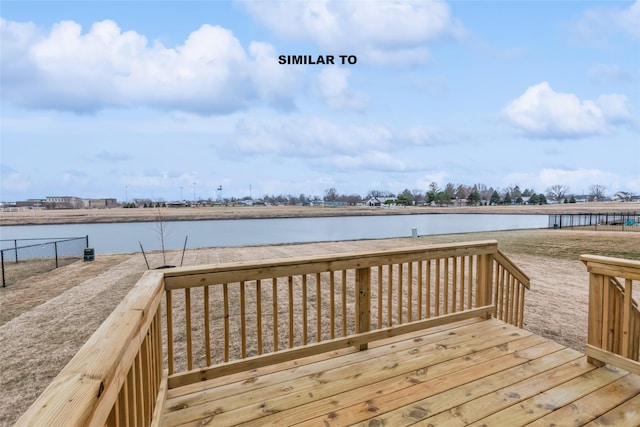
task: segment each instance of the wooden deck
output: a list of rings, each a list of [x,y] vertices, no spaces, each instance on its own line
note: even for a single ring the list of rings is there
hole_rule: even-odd
[[[431,426],[601,425],[640,426],[640,310],[633,296],[633,285],[640,281],[640,262],[594,255],[581,255],[589,273],[588,330],[584,354],[523,330],[524,296],[531,279],[498,249],[496,240],[383,250],[221,264],[148,271],[15,425],[21,427],[48,426],[123,426],[334,425],[395,426],[413,424]]]
[[[598,367],[588,363],[584,354],[496,319],[485,320],[477,318],[458,322],[371,343],[368,350],[346,349],[290,361],[170,389],[163,409],[162,424],[167,426],[298,425],[357,425],[378,426],[419,425],[440,426],[593,425],[640,426],[640,377],[609,365]]]

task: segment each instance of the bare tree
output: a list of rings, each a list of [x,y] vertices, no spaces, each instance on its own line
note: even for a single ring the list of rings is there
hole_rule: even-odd
[[[590,194],[593,199],[593,201],[600,201],[604,200],[606,187],[603,185],[592,185],[590,188]]]
[[[547,197],[551,197],[555,198],[558,202],[562,201],[569,190],[568,186],[556,184],[556,185],[551,186],[546,189],[546,193]]]
[[[158,203],[157,208],[156,220],[157,234],[160,241],[161,245],[163,260],[163,265],[166,265],[165,239],[166,235],[166,226],[163,213],[159,204]]]
[[[324,200],[326,201],[333,202],[338,200],[339,195],[335,187],[332,187],[326,190],[325,189],[325,193]]]

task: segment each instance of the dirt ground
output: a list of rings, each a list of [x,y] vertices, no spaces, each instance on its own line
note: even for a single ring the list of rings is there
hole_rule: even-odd
[[[200,220],[223,219],[304,217],[313,216],[318,217],[335,216],[429,214],[454,213],[540,214],[569,213],[605,213],[640,212],[640,203],[599,203],[591,203],[544,205],[531,206],[525,205],[499,206],[462,206],[434,207],[428,206],[375,208],[360,206],[342,207],[338,208],[315,206],[228,206],[185,208],[163,208],[159,210],[154,208],[137,208],[133,209],[115,208],[108,209],[28,210],[16,212],[5,210],[0,212],[0,225],[54,224],[73,223],[135,222],[146,221],[155,221],[160,213],[165,221],[182,220]]]
[[[94,262],[77,262],[48,273],[38,274],[0,290],[0,391],[0,426],[12,425],[44,389],[129,291],[146,268],[142,254],[99,255]],[[588,276],[585,266],[578,260],[579,254],[586,253],[640,259],[640,235],[636,233],[557,230],[520,230],[513,231],[473,233],[397,239],[368,240],[285,245],[198,249],[187,251],[183,265],[213,264],[225,262],[326,254],[448,242],[494,239],[498,240],[500,249],[531,278],[531,289],[526,295],[524,328],[581,351],[586,339]],[[181,252],[170,252],[167,259],[169,264],[180,264]],[[151,256],[160,262],[161,254],[154,252]]]

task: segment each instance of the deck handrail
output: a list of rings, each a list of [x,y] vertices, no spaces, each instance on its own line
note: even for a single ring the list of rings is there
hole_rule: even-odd
[[[529,278],[497,249],[497,241],[491,240],[353,253],[157,270],[146,272],[125,298],[36,401],[18,421],[18,426],[48,425],[159,425],[167,390],[179,385],[299,357],[337,350],[360,351],[372,341],[474,317],[493,317],[521,326],[525,291],[529,286]],[[215,360],[216,343],[211,339],[216,332],[221,334],[222,362]],[[234,336],[238,339],[239,357],[228,357]],[[267,333],[273,334],[273,343],[267,346],[261,341]],[[205,365],[194,369],[198,350]],[[215,332],[212,326],[218,319],[225,326]],[[264,322],[264,318],[271,318],[271,326]]]
[[[124,425],[150,425],[158,409],[163,381],[163,365],[160,309],[163,293],[163,277],[161,272],[150,271],[145,273],[123,300],[17,422],[16,426],[47,426]]]
[[[476,309],[492,307],[485,315],[522,327],[524,312],[524,294],[529,285],[529,278],[507,257],[497,249],[497,241],[489,240],[340,254],[177,268],[165,271],[169,384],[170,388],[197,378],[206,379],[218,375],[219,370],[229,374],[233,366],[245,366],[232,361],[277,351],[279,359],[298,346],[313,348],[318,352],[334,349],[336,345],[355,344],[349,338],[359,333],[358,349],[367,348],[366,338],[373,340],[382,335],[367,332],[408,324],[418,324],[426,320],[447,315],[464,316]],[[197,322],[204,320],[197,339],[192,318]],[[203,299],[204,305],[196,317],[192,312]],[[174,314],[178,310],[183,316],[185,321],[176,322]],[[265,335],[273,344],[265,344]],[[179,352],[187,357],[176,357]],[[217,332],[213,330],[217,320]],[[199,290],[199,296],[192,295]]]
[[[640,311],[637,303],[633,298],[633,281],[640,281],[640,261],[584,254],[579,257],[585,264],[589,273],[589,302],[587,343],[585,347],[585,353],[588,357],[589,362],[599,366],[608,363],[636,374],[640,374]]]

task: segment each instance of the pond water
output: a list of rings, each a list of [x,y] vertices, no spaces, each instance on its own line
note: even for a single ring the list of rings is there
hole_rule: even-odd
[[[170,249],[182,249],[186,236],[188,236],[187,248],[231,246],[367,239],[402,237],[411,237],[414,227],[418,235],[426,235],[515,229],[544,228],[548,225],[548,215],[456,214],[424,214],[418,215],[344,216],[332,217],[256,219],[190,221],[174,221],[164,222],[165,248]],[[159,224],[154,222],[130,223],[44,225],[0,226],[1,239],[16,239],[89,236],[89,246],[95,248],[97,253],[127,253],[139,251],[141,242],[145,250],[155,250],[160,248]]]

